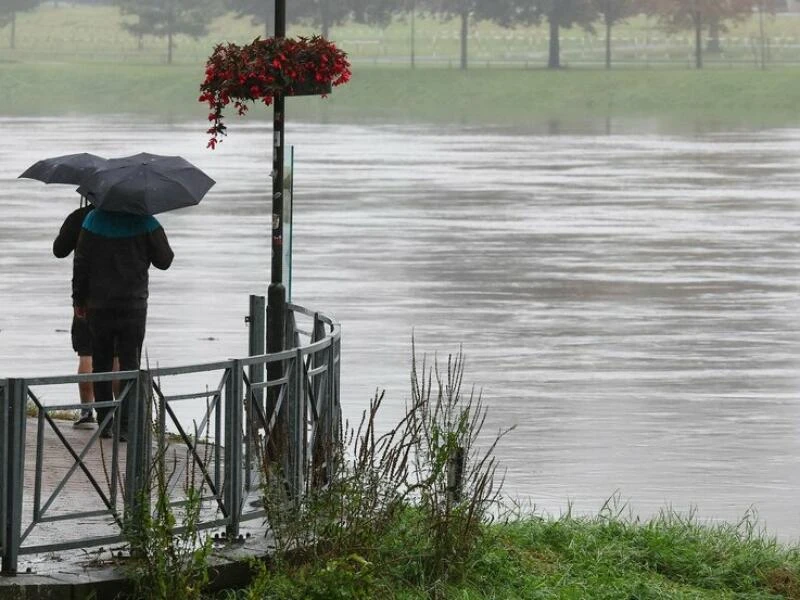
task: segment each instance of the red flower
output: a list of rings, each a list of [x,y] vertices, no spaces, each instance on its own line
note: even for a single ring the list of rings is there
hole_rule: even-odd
[[[261,101],[269,107],[275,94],[293,93],[299,84],[313,82],[323,87],[327,85],[338,86],[350,81],[351,73],[347,55],[332,43],[318,36],[310,38],[301,37],[297,39],[271,38],[264,40],[257,38],[251,44],[240,47],[235,44],[217,45],[208,60],[205,71],[206,78],[200,87],[202,93],[198,100],[207,104],[211,110],[209,119],[214,125],[207,132],[212,136],[207,147],[214,149],[226,132],[221,111],[233,100],[239,116],[247,111],[247,102]]]

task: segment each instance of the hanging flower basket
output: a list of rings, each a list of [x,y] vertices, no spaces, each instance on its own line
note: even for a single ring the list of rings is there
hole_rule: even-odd
[[[332,43],[319,36],[310,37],[257,39],[243,47],[232,43],[218,45],[208,60],[199,101],[207,103],[211,111],[208,118],[212,125],[207,131],[211,136],[207,146],[213,149],[220,141],[220,137],[226,135],[226,127],[223,123],[223,110],[231,101],[240,116],[248,110],[248,102],[262,102],[269,107],[276,95],[292,96],[309,95],[328,95],[333,87],[346,83],[351,77],[350,64],[345,53]]]

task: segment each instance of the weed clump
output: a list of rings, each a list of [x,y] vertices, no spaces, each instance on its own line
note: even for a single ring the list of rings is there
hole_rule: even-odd
[[[288,494],[283,479],[272,464],[266,470],[264,497],[267,523],[276,545],[276,555],[269,568],[264,566],[246,598],[331,598],[332,589],[347,590],[347,598],[374,597],[380,586],[375,565],[392,569],[397,577],[435,587],[445,586],[460,576],[500,500],[502,481],[496,478],[497,464],[492,452],[505,431],[500,431],[486,448],[478,444],[487,413],[476,390],[463,391],[464,354],[450,355],[443,370],[435,359],[432,365],[417,361],[415,350],[412,355],[411,397],[403,417],[391,430],[380,432],[378,421],[385,394],[377,391],[356,427],[346,423],[343,437],[331,454],[335,457],[334,476],[322,485],[308,484],[303,496],[295,499]]]

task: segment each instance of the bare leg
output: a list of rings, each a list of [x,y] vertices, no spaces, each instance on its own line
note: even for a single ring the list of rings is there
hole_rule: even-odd
[[[88,405],[86,409],[82,409],[77,421],[74,423],[74,427],[81,429],[86,429],[93,428],[95,421],[93,417],[93,410]],[[86,405],[92,403],[94,400],[93,383],[89,382],[79,383],[79,393],[81,404]],[[92,373],[93,360],[91,356],[79,356],[78,374],[83,374]]]
[[[118,380],[114,380],[112,384],[112,389],[113,395],[115,399],[119,398],[121,393],[122,381]],[[119,357],[115,356],[113,360],[113,365],[112,370],[116,372],[120,371]]]
[[[90,382],[85,382],[83,383],[79,383],[79,390],[80,400],[82,404],[90,403],[94,401],[93,384]],[[79,359],[78,374],[85,374],[92,373],[92,356],[80,356]]]

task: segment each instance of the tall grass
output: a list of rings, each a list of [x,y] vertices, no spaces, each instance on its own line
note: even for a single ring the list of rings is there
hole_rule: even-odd
[[[412,374],[412,396],[405,415],[391,430],[381,434],[377,428],[384,394],[376,394],[357,426],[345,426],[346,435],[338,449],[336,474],[330,482],[318,487],[309,487],[303,498],[288,498],[281,478],[270,471],[265,488],[266,521],[277,546],[271,566],[263,566],[251,589],[238,595],[244,598],[370,598],[378,592],[377,565],[391,565],[402,577],[424,585],[443,586],[464,573],[464,565],[481,538],[483,530],[499,500],[502,481],[496,478],[496,464],[492,454],[497,441],[506,432],[500,432],[488,446],[479,449],[477,442],[487,414],[478,395],[462,393],[463,357],[460,353],[448,359],[446,369],[441,373],[437,364],[418,367],[415,356]]]
[[[180,460],[176,451],[170,452],[169,440],[159,434],[160,428],[153,418],[157,403],[151,387],[147,398],[149,426],[156,440],[156,447],[145,476],[145,485],[124,522],[124,533],[129,546],[131,559],[125,566],[132,585],[131,600],[201,600],[209,580],[208,563],[212,548],[211,538],[202,534],[200,528],[206,484],[205,478],[198,476],[198,465],[188,454]],[[205,437],[199,436],[195,425],[194,440],[200,440],[201,461],[209,465],[210,447],[207,428]],[[171,482],[179,471],[184,471],[182,498],[175,498]]]

